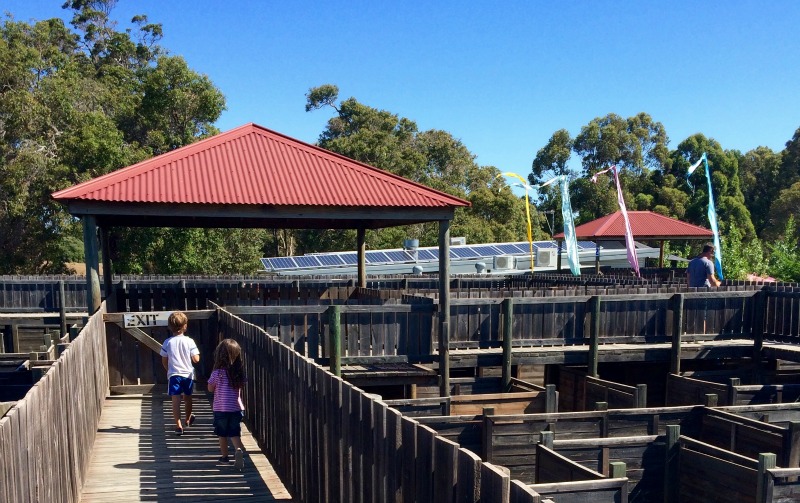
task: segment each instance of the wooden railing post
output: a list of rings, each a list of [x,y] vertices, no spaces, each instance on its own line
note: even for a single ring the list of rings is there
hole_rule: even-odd
[[[556,385],[552,384],[548,384],[546,387],[546,394],[545,409],[546,413],[556,413],[558,410],[558,394],[556,389]]]
[[[756,503],[766,503],[770,501],[767,497],[768,477],[770,477],[766,470],[776,468],[776,455],[772,453],[760,453],[758,456],[758,466]]]
[[[625,462],[609,462],[609,478],[622,478],[626,477],[627,469]]]
[[[666,425],[666,432],[665,459],[664,472],[665,476],[664,483],[664,503],[678,503],[680,494],[678,489],[679,483],[678,457],[680,448],[678,441],[680,434],[680,425]]]
[[[673,323],[672,330],[671,373],[676,375],[680,375],[681,361],[681,341],[683,320],[684,300],[684,295],[681,293],[677,293],[672,298]]]
[[[338,305],[331,305],[328,309],[329,334],[330,340],[330,365],[331,373],[337,376],[341,377],[341,334],[340,315],[341,307]]]
[[[757,364],[761,361],[761,353],[763,345],[765,312],[768,304],[768,291],[762,290],[754,294],[753,312],[753,317],[752,334],[754,342],[753,353],[754,362]]]
[[[492,435],[493,425],[492,420],[488,417],[494,415],[495,409],[492,407],[485,407],[482,411],[482,452],[484,461],[491,462],[492,452]]]
[[[553,449],[554,441],[554,432],[550,431],[541,431],[540,434],[540,443],[544,446],[548,448]]]
[[[513,302],[513,298],[507,298],[502,301],[503,325],[503,336],[502,347],[503,351],[502,360],[502,388],[503,392],[510,392],[512,359],[512,334]]]
[[[67,333],[66,307],[65,288],[64,280],[59,280],[59,301],[60,329],[61,337],[64,337]]]
[[[647,408],[647,384],[639,384],[635,386],[637,391],[636,396],[636,408]]]
[[[730,378],[728,384],[728,397],[726,405],[731,406],[736,405],[738,398],[738,390],[735,388],[741,384],[740,378]]]
[[[591,312],[590,346],[588,357],[588,374],[592,377],[598,377],[598,359],[599,343],[600,321],[600,316],[601,296],[598,295],[591,298],[592,311]]]

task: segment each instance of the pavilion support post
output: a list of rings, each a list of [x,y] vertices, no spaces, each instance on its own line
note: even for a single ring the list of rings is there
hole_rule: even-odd
[[[103,270],[103,280],[106,304],[107,312],[117,312],[116,303],[116,296],[114,292],[112,277],[112,270],[110,252],[109,229],[106,227],[100,227],[101,235],[102,258]]]
[[[664,266],[664,254],[665,242],[664,240],[660,240],[659,245],[659,268],[663,268]]]
[[[366,229],[362,227],[357,229],[357,244],[358,266],[358,286],[365,289],[367,285],[366,278],[365,240]]]
[[[99,245],[97,237],[97,227],[95,215],[86,215],[82,217],[87,288],[87,312],[91,315],[95,313],[100,307],[101,303],[101,298],[99,276]]]
[[[596,240],[595,245],[596,245],[595,250],[595,274],[599,274],[600,272],[600,245],[599,240]]]
[[[439,340],[438,351],[439,349],[440,397],[450,397],[449,368],[449,336],[450,314],[450,259],[449,255],[450,241],[450,220],[439,220],[439,227]]]
[[[561,272],[562,268],[562,245],[563,241],[559,240],[558,242],[557,261],[557,272]]]

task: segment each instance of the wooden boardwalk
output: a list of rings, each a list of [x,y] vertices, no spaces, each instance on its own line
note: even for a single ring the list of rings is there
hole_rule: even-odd
[[[291,497],[243,423],[242,440],[247,451],[243,473],[235,470],[232,463],[222,464],[217,461],[220,455],[217,437],[213,433],[211,408],[208,396],[202,392],[195,394],[194,407],[197,420],[194,426],[186,429],[183,436],[173,435],[170,397],[163,395],[117,395],[106,399],[80,501],[86,503],[113,501],[117,503],[150,501],[167,502],[250,502],[291,501]]]

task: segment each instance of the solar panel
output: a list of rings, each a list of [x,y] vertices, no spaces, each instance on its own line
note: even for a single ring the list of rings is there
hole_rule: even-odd
[[[356,253],[344,253],[339,255],[339,256],[343,261],[345,264],[350,265],[356,265],[358,262],[358,258]]]
[[[378,251],[366,251],[365,257],[366,263],[386,263],[391,261],[389,259],[384,252]]]
[[[550,248],[555,249],[559,248],[557,244],[551,241],[544,241],[535,243],[536,244],[538,248],[544,249],[548,249]]]
[[[295,256],[294,259],[298,266],[299,267],[320,267],[321,263],[315,256]]]
[[[404,251],[388,251],[384,254],[393,262],[407,262],[415,260],[411,253]]]
[[[418,260],[438,260],[438,249],[434,250],[426,249],[419,249],[418,252]]]
[[[337,266],[344,265],[344,262],[340,256],[330,254],[332,255],[316,255],[316,256],[320,263],[324,266]]]
[[[595,243],[590,241],[578,241],[577,244],[578,248],[582,250],[590,250],[588,249],[594,250],[596,247]]]
[[[501,253],[499,254],[514,254],[519,253],[519,251],[516,246],[516,245],[506,243],[506,244],[495,245],[494,247],[498,249]]]
[[[292,269],[296,268],[297,266],[293,259],[290,257],[277,257],[273,258],[267,259],[270,265],[271,269],[275,270]]]
[[[271,267],[267,258],[261,258],[260,260],[264,269],[269,270],[271,269]]]
[[[497,247],[489,245],[477,245],[470,248],[482,257],[490,257],[503,254]]]
[[[450,254],[451,258],[459,258],[463,259],[472,258],[476,258],[480,256],[471,249],[463,247],[459,247],[457,248],[450,248]]]

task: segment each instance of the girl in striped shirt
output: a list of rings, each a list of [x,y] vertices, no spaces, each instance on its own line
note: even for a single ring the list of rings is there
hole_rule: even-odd
[[[241,440],[241,423],[244,413],[244,407],[241,397],[241,390],[246,380],[242,360],[241,349],[238,343],[232,339],[225,338],[219,343],[214,353],[214,365],[213,370],[207,382],[209,391],[213,393],[214,432],[219,438],[219,444],[221,453],[220,462],[227,464],[230,460],[229,456],[228,441],[232,443],[235,449],[235,468],[241,471],[244,465],[244,449]]]

